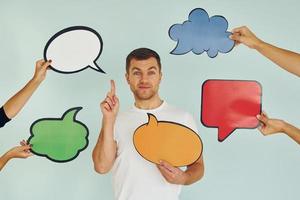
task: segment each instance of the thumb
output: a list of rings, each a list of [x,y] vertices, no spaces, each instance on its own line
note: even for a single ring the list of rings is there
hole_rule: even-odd
[[[241,35],[237,33],[234,33],[228,37],[231,37],[229,38],[235,41],[241,42],[242,38],[242,36]]]
[[[50,65],[52,61],[53,60],[50,60],[46,62],[42,65],[43,70],[47,70],[47,69]]]
[[[265,124],[267,123],[268,119],[266,116],[262,115],[257,115],[257,119],[261,122]]]
[[[24,145],[26,146],[21,146],[20,149],[21,150],[23,151],[31,149],[31,146],[29,145]]]
[[[165,167],[167,169],[172,172],[174,167],[166,161],[165,160],[161,160],[159,161],[161,166]]]

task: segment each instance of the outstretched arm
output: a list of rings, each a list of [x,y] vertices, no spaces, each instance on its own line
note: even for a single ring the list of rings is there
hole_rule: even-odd
[[[232,40],[235,40],[236,44],[240,44],[241,43],[251,48],[255,49],[264,56],[271,60],[271,61],[275,63],[283,69],[299,77],[300,77],[300,54],[284,49],[275,46],[267,43],[259,39],[255,34],[250,31],[248,27],[244,26],[243,27],[239,27],[232,30],[233,34],[230,36]]]
[[[23,140],[21,143],[21,146],[18,146],[11,149],[2,156],[0,158],[0,171],[1,171],[3,167],[7,164],[8,161],[14,158],[27,158],[32,155],[29,150],[31,149],[31,146],[29,145]]]
[[[278,119],[272,119],[268,117],[266,113],[263,112],[262,114],[257,116],[258,120],[261,122],[261,126],[259,127],[259,131],[264,135],[270,135],[278,133],[284,133],[290,137],[292,139],[299,144],[300,144],[300,129],[282,120]]]
[[[51,62],[52,61],[49,61],[45,62],[44,60],[40,60],[36,62],[35,71],[35,73],[32,79],[18,92],[12,97],[4,104],[3,108],[7,117],[11,119],[16,116],[19,112],[24,106],[28,100],[32,95],[34,92],[45,78],[47,69]]]

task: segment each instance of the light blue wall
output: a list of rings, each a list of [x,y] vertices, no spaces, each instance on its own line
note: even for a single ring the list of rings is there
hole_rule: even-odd
[[[24,160],[12,160],[0,174],[0,200],[35,200],[70,199],[74,200],[93,199],[112,199],[111,175],[99,175],[94,172],[91,157],[91,152],[97,140],[101,118],[99,103],[104,97],[109,87],[109,79],[116,79],[118,97],[121,101],[121,111],[132,105],[133,99],[124,78],[125,58],[132,49],[144,46],[154,49],[161,55],[163,66],[163,80],[161,86],[161,96],[167,101],[192,113],[197,121],[200,135],[204,143],[205,177],[199,182],[184,188],[181,196],[183,200],[201,199],[206,200],[226,199],[237,200],[269,199],[276,200],[288,199],[293,200],[299,198],[300,156],[300,147],[286,136],[281,134],[264,138],[257,130],[237,130],[223,143],[217,142],[217,129],[205,128],[200,122],[201,85],[207,79],[249,79],[259,81],[263,87],[263,108],[271,116],[284,119],[299,126],[300,79],[282,70],[256,52],[244,46],[239,46],[228,54],[219,55],[214,60],[205,55],[197,56],[191,53],[179,57],[168,54],[177,44],[168,37],[168,30],[171,25],[185,21],[190,11],[198,7],[204,8],[210,15],[224,15],[229,22],[229,30],[242,25],[248,25],[261,39],[284,48],[300,52],[300,32],[299,1],[293,0],[280,1],[262,0],[241,1],[235,0],[222,1],[218,0],[202,1],[191,0],[173,1],[112,0],[108,1],[95,0],[77,1],[73,0],[53,1],[32,0],[28,1],[0,0],[0,87],[1,91],[0,104],[2,104],[25,84],[33,75],[35,61],[42,57],[44,45],[54,33],[66,27],[80,25],[90,26],[101,34],[104,44],[103,52],[97,62],[107,75],[88,69],[77,74],[67,75],[49,71],[46,79],[23,110],[15,119],[0,130],[0,155],[17,144],[19,140],[28,138],[30,124],[37,119],[45,117],[59,117],[70,107],[83,106],[77,117],[90,128],[90,146],[73,161],[61,165],[37,156]]]

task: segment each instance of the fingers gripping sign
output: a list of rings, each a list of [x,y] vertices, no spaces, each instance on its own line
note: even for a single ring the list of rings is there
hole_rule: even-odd
[[[264,112],[263,112],[259,115],[257,115],[257,119],[259,120],[260,124],[259,128],[258,129],[262,134],[266,136],[269,135],[276,134],[274,133],[284,132],[283,128],[284,126],[284,121],[279,119],[270,119],[266,113]]]
[[[184,172],[180,168],[174,167],[167,162],[162,160],[157,166],[162,175],[169,183],[176,184],[184,184],[185,182],[185,176],[186,176]]]
[[[257,38],[255,34],[250,31],[248,27],[244,26],[240,27],[239,27],[232,30],[232,34],[233,33],[229,38],[235,41],[235,45],[244,44],[249,47],[252,48],[258,47],[256,46],[263,41]]]
[[[45,79],[47,71],[48,70],[50,65],[52,61],[53,60],[46,61],[43,59],[41,59],[37,61],[36,64],[34,76],[34,79],[38,81],[39,82],[43,81]]]

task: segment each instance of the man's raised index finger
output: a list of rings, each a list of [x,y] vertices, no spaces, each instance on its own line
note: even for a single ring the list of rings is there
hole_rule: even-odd
[[[114,80],[109,81],[111,82],[111,89],[110,93],[113,95],[115,95],[116,90],[115,85],[115,84]]]

